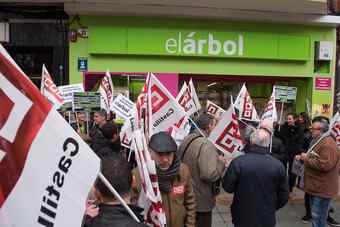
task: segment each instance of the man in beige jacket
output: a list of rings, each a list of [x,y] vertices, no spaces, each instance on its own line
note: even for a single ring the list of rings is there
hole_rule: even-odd
[[[196,226],[203,227],[201,226],[207,227],[211,226],[212,220],[212,210],[215,205],[215,196],[219,193],[220,181],[225,168],[225,160],[222,155],[220,155],[214,145],[206,138],[216,125],[214,117],[208,114],[201,114],[197,120],[197,124],[204,136],[200,134],[199,130],[197,129],[186,137],[180,146],[179,151],[182,155],[183,163],[187,164],[191,173],[193,187],[196,197]]]

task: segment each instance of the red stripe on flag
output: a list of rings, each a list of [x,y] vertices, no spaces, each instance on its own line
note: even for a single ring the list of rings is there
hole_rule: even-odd
[[[0,163],[0,208],[8,196],[15,186],[22,172],[31,145],[47,116],[52,106],[41,94],[32,82],[23,74],[0,52],[0,71],[8,81],[12,83],[17,89],[34,103],[27,113],[22,122],[13,143],[10,142],[0,136],[0,149],[7,153],[6,154]],[[4,98],[5,94],[2,92],[0,99],[0,103],[7,103],[6,107],[1,106],[0,114],[3,124],[12,107],[8,103],[8,98]],[[41,148],[45,150],[49,148]]]

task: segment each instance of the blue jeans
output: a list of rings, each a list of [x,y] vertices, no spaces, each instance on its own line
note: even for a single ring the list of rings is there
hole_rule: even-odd
[[[325,227],[327,222],[327,218],[331,200],[330,198],[323,198],[311,195],[310,197],[310,201],[312,217],[312,226],[315,227]]]

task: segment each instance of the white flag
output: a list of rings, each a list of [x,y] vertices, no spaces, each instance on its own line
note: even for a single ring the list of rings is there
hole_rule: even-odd
[[[113,101],[113,85],[110,73],[108,70],[105,75],[102,79],[100,85],[99,90],[101,97],[101,108],[106,110],[108,114],[110,112],[110,108]]]
[[[273,91],[271,96],[263,113],[261,117],[261,120],[267,119],[271,121],[272,122],[276,122],[278,118],[277,117],[277,112],[275,100],[275,92]]]
[[[245,85],[244,83],[234,103],[234,107],[239,110],[239,118],[242,119],[250,121],[259,121],[259,117],[258,117],[257,113],[250,96]]]
[[[64,102],[64,99],[61,93],[58,88],[54,83],[44,64],[43,63],[42,70],[41,86],[40,88],[41,92],[54,106],[57,110]]]
[[[191,96],[194,102],[196,107],[196,111],[199,111],[201,109],[201,105],[195,89],[192,79],[190,79],[189,84],[189,86],[188,86],[191,93]]]
[[[161,194],[159,189],[158,180],[155,163],[151,158],[146,141],[145,137],[141,130],[136,130],[134,133],[132,145],[134,149],[137,163],[138,170],[141,178],[142,190],[139,197],[138,204],[140,207],[144,208],[144,214],[146,222],[151,225],[155,227],[166,227],[166,218],[163,209]]]
[[[207,103],[206,110],[207,108],[207,113],[212,115],[217,119],[219,120],[221,116],[225,111],[225,110],[214,103],[208,100],[207,99]]]
[[[87,196],[99,172],[100,166],[100,160],[80,137],[67,123],[63,118],[42,95],[36,87],[20,69],[0,44],[0,120],[1,124],[0,129],[0,227],[25,226],[52,226],[56,227],[75,226],[81,226],[84,215]]]
[[[189,116],[198,111],[197,109],[189,88],[186,83],[185,81],[179,93],[176,98],[177,102],[183,107],[187,114]]]
[[[149,77],[148,91],[147,96],[148,107],[149,125],[149,138],[155,133],[162,131],[166,131],[167,129],[171,127],[179,121],[183,117],[187,115],[184,110],[170,93],[154,75],[151,72],[148,77]]]
[[[331,120],[330,127],[330,131],[332,136],[335,138],[338,149],[340,152],[340,115],[338,111]]]
[[[220,120],[219,121],[209,136],[210,141],[214,143],[216,147],[222,151],[227,154],[233,154],[234,152],[241,151],[243,147],[243,142],[240,133],[239,126],[236,114],[235,114],[233,106],[231,105],[228,110],[223,113]]]

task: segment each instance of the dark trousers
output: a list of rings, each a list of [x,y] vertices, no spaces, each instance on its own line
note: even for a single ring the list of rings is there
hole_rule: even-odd
[[[211,227],[212,223],[212,213],[211,211],[209,212],[196,212],[196,227]]]
[[[310,200],[310,194],[306,193],[305,192],[304,198],[305,204],[306,216],[307,216],[311,217],[311,213]]]
[[[292,192],[295,185],[296,185],[296,181],[297,175],[295,175],[295,174],[290,171],[292,171],[292,167],[294,159],[294,156],[293,158],[289,158],[288,175],[289,184],[289,188],[290,192]]]

